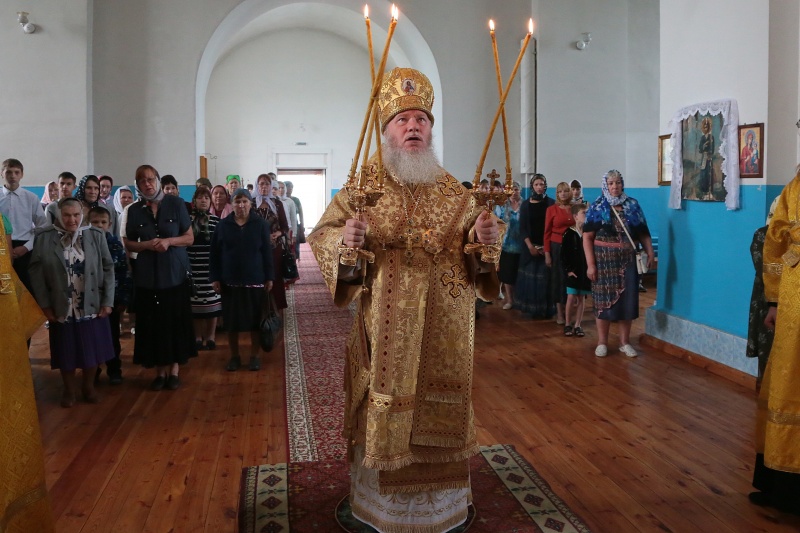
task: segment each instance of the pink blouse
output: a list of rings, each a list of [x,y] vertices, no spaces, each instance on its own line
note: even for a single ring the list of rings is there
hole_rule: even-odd
[[[562,243],[562,237],[565,231],[575,224],[574,218],[571,213],[570,206],[563,207],[558,204],[553,204],[546,210],[545,221],[544,244],[544,252],[551,252],[551,242]]]

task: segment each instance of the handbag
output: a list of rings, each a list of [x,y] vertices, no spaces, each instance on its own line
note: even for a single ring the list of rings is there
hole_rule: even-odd
[[[287,240],[284,236],[282,246],[282,276],[284,280],[294,280],[299,278],[299,274],[295,257],[292,252],[288,239]]]
[[[637,269],[638,274],[642,275],[647,273],[648,269],[648,260],[646,251],[643,250],[635,252]],[[628,231],[626,226],[615,208],[611,207],[612,213],[613,211],[622,226],[625,233],[632,245],[635,251],[637,247]]]
[[[259,339],[261,348],[266,352],[270,352],[273,348],[282,324],[281,318],[277,311],[277,309],[272,295],[269,291],[262,310],[262,318],[259,327]]]

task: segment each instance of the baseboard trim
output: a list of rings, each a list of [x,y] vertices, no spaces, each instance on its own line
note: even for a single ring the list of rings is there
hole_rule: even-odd
[[[639,344],[654,348],[704,369],[714,374],[729,380],[752,390],[756,390],[756,377],[726,365],[657,338],[644,333],[639,336]]]

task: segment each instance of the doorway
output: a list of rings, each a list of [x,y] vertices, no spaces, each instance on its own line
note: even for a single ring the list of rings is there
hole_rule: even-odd
[[[278,168],[277,172],[278,180],[283,182],[290,181],[294,185],[293,196],[299,199],[302,205],[304,225],[307,234],[311,232],[318,222],[324,212],[326,205],[326,169],[322,168],[302,169],[284,169]]]

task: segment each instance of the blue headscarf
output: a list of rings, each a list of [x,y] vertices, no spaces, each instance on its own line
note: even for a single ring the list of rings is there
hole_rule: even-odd
[[[624,189],[624,181],[620,172],[616,170],[610,170],[602,177],[602,194],[590,205],[586,215],[586,221],[584,225],[584,231],[595,232],[605,225],[610,229],[614,227],[615,217],[612,213],[613,206],[622,206],[622,210],[619,214],[631,234],[635,236],[641,233],[649,234],[645,217],[641,207],[635,199],[627,196],[624,192],[618,197],[612,196],[609,192],[607,182],[609,177],[618,177],[621,181]]]
[[[77,199],[83,203],[86,203],[85,194],[85,189],[87,181],[92,181],[98,184],[98,188],[100,185],[99,180],[96,176],[92,175],[86,175],[81,178],[76,191],[74,195]],[[99,192],[97,199],[92,203],[87,205],[90,209],[97,206],[99,201]]]

